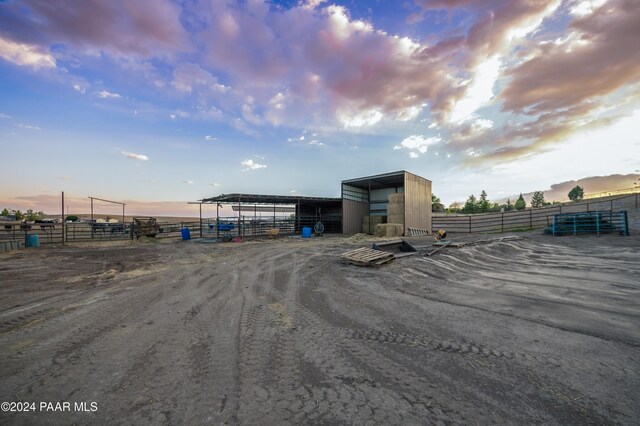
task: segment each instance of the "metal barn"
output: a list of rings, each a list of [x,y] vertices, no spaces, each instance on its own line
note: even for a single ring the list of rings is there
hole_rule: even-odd
[[[362,232],[371,233],[372,223],[386,223],[390,218],[395,223],[404,223],[404,234],[409,235],[409,228],[419,229],[431,233],[432,210],[432,181],[406,171],[388,173],[342,181],[341,191],[342,205],[342,232],[347,235]]]

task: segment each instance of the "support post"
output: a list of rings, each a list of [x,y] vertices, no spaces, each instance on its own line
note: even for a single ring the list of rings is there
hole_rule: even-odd
[[[501,232],[504,232],[504,212],[502,212],[501,215]]]
[[[220,205],[217,201],[216,204],[216,239],[219,239],[219,225],[220,227],[219,218],[219,209]]]
[[[296,234],[300,232],[301,232],[300,223],[300,201],[298,198],[297,203],[297,212],[296,216],[297,220],[297,225]]]
[[[242,238],[241,227],[241,212],[242,214],[241,207],[241,197],[239,194],[238,199],[238,237],[241,238]]]
[[[200,238],[204,237],[203,236],[202,225],[202,203],[200,203],[199,206],[199,213],[200,231]]]
[[[532,218],[532,210],[528,211],[530,212],[530,229],[533,229]]]
[[[469,222],[469,233],[473,232],[471,231],[472,227],[471,226],[471,215],[468,216]]]
[[[276,205],[274,202],[273,209],[273,227],[275,230],[276,226]]]
[[[93,199],[94,198],[90,198],[91,202],[91,237],[93,240],[94,236],[94,228],[95,230],[94,218]]]
[[[125,219],[125,204],[123,204],[122,207],[122,221],[124,227]],[[123,230],[124,232],[124,229]]]
[[[368,224],[367,234],[371,234],[375,235],[375,226],[373,226],[373,231],[372,231],[371,212],[371,180],[369,180],[368,183],[368,213],[369,219]]]
[[[624,210],[623,213],[624,224],[624,228],[625,236],[629,236],[629,232],[628,215],[627,210]]]
[[[62,205],[61,215],[62,223],[62,242],[63,246],[65,242],[66,230],[66,226],[64,212],[64,205],[65,207],[64,198],[64,191],[62,191],[61,201]]]

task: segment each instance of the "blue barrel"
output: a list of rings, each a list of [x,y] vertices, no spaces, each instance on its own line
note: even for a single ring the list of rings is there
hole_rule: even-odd
[[[181,230],[181,234],[182,240],[189,240],[190,238],[190,229],[188,228],[182,228]]]
[[[39,247],[40,245],[39,239],[39,235],[27,235],[26,237],[25,246],[28,247]]]
[[[305,238],[310,238],[311,236],[312,228],[310,227],[303,227],[302,230],[302,237]]]

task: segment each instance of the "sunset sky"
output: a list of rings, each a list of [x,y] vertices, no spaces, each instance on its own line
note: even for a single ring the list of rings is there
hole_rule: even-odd
[[[492,199],[543,189],[560,182],[593,176],[628,175],[640,170],[640,0],[494,0],[260,1],[138,0],[14,1],[0,1],[0,137],[2,173],[0,207],[46,210],[57,208],[62,190],[83,210],[90,195],[159,209],[158,215],[195,211],[185,202],[230,192],[340,196],[340,180],[403,169],[433,180],[433,190],[447,205],[485,189]]]

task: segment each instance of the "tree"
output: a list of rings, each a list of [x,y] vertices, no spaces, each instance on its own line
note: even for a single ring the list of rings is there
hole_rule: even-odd
[[[531,202],[531,207],[537,208],[542,207],[547,204],[544,197],[544,192],[540,191],[535,191],[532,197]]]
[[[476,197],[472,194],[471,194],[462,209],[462,212],[466,214],[471,214],[476,213],[477,209],[477,204]]]
[[[462,208],[462,204],[459,202],[455,202],[451,203],[447,210],[448,210],[449,213],[455,213],[459,212]]]
[[[6,208],[4,208],[0,214],[0,216],[8,216],[10,213],[8,209]]]
[[[74,215],[70,215],[66,217],[66,221],[71,222],[77,222],[78,220],[78,216]]]
[[[432,194],[432,212],[439,212],[444,211],[444,207],[439,198],[434,194]]]
[[[524,210],[526,207],[526,203],[521,193],[518,198],[514,205],[514,208],[517,210]]]
[[[577,185],[571,190],[568,194],[569,199],[574,202],[582,200],[584,197],[584,192],[583,188]]]
[[[31,209],[28,209],[25,214],[24,217],[27,221],[33,221],[37,220],[44,219],[45,215],[42,211],[35,212]]]
[[[504,210],[506,211],[510,211],[514,210],[514,205],[508,198],[506,204],[503,205]]]
[[[487,194],[485,190],[482,190],[478,203],[477,210],[480,213],[485,213],[489,211],[490,207],[490,202],[488,201]]]
[[[16,210],[12,212],[15,216],[17,221],[22,221],[24,219],[24,215],[20,210]]]
[[[500,212],[502,207],[497,203],[493,203],[490,208],[489,211],[492,212]]]

